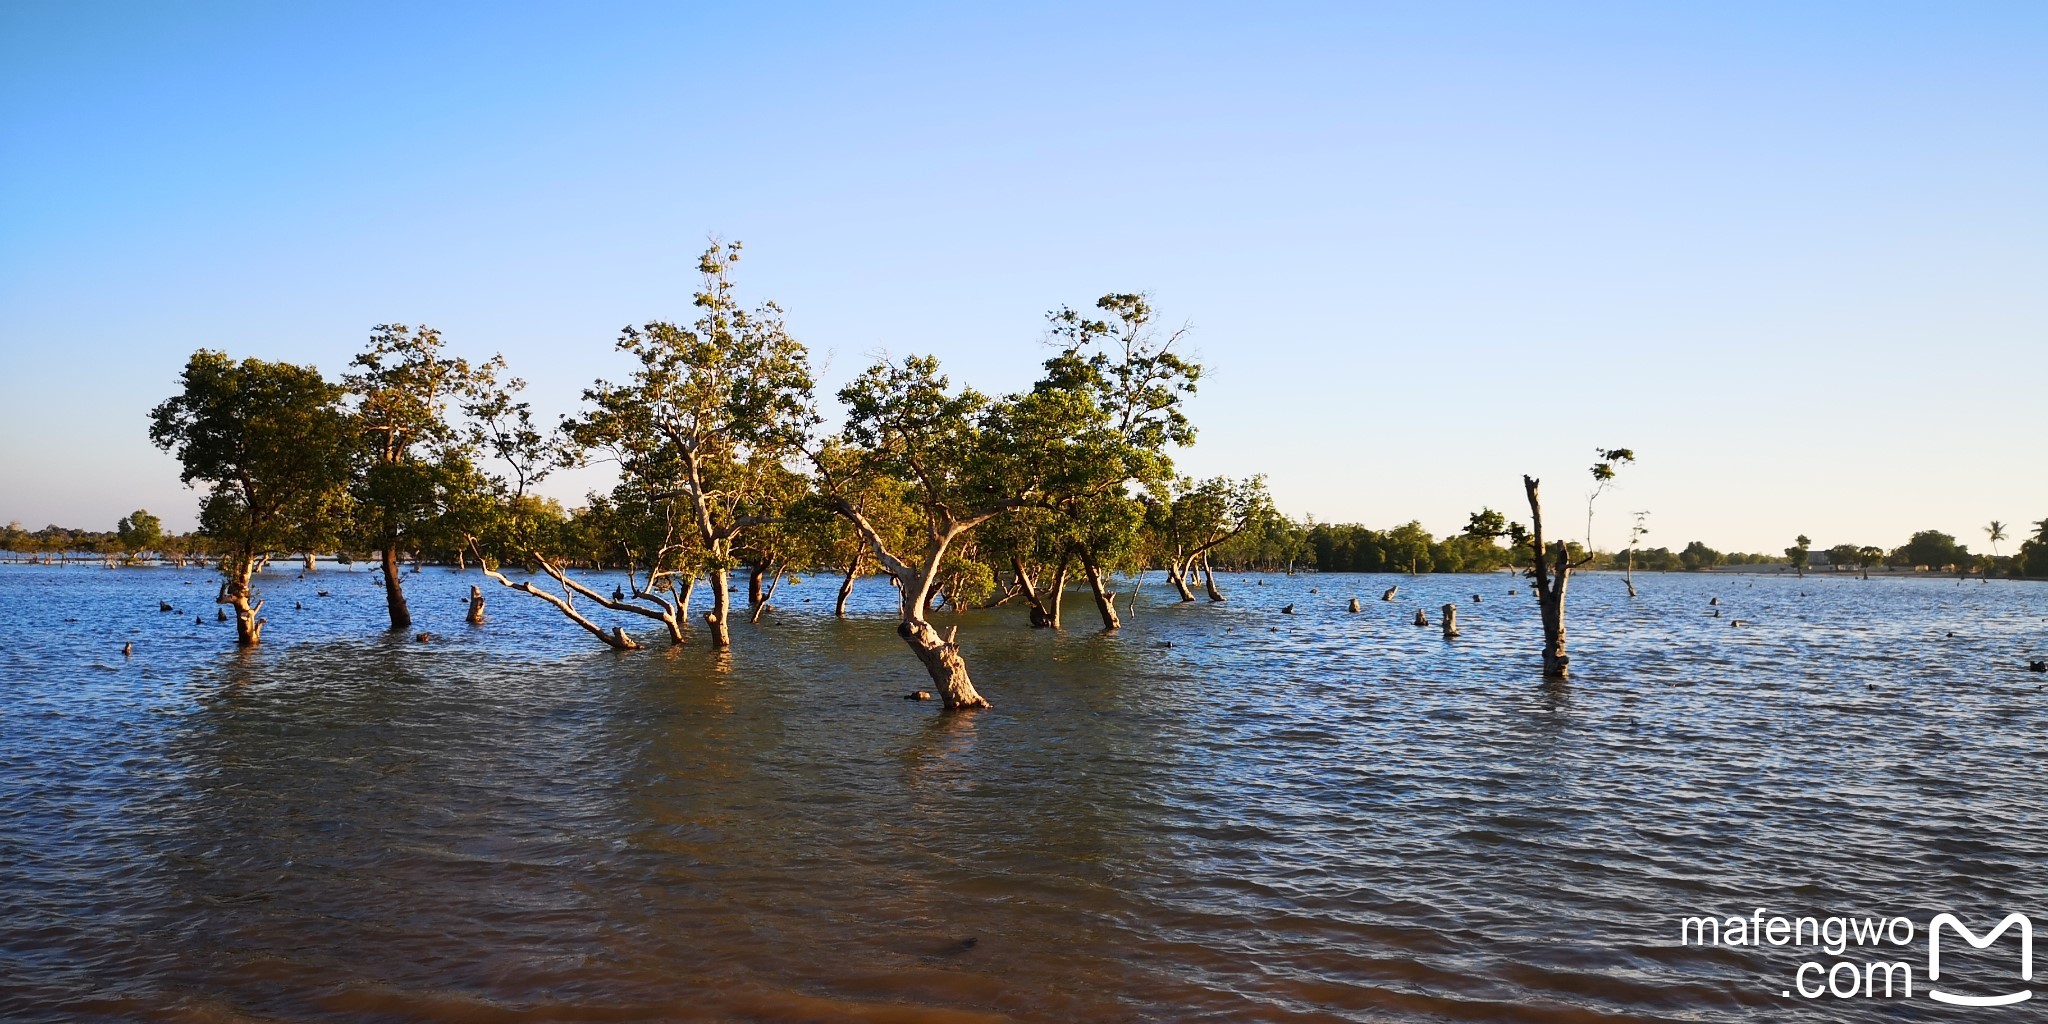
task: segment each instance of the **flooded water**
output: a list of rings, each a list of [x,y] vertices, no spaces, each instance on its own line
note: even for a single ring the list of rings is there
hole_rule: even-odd
[[[1077,591],[1064,635],[1027,629],[1013,608],[967,617],[960,641],[993,711],[954,716],[900,696],[927,683],[893,631],[886,584],[864,583],[855,620],[829,617],[834,578],[785,588],[769,624],[740,628],[727,661],[699,647],[610,653],[534,600],[444,568],[405,577],[426,643],[381,633],[381,597],[370,572],[268,573],[266,646],[238,655],[202,570],[0,566],[0,907],[0,1017],[17,1021],[1041,1021],[1698,1021],[2039,1019],[2048,993],[2004,1010],[1957,1010],[1926,999],[1926,922],[1951,910],[1980,932],[2011,911],[2048,926],[2048,827],[2041,787],[2048,694],[2025,660],[2048,655],[2048,585],[1997,581],[1652,575],[1632,602],[1612,575],[1575,579],[1570,684],[1538,679],[1533,602],[1510,576],[1227,576],[1228,604],[1176,606],[1154,577],[1114,637],[1094,633],[1093,609]],[[1911,944],[1877,950],[1681,945],[1681,917],[1749,915],[1902,915],[1923,929]],[[1910,961],[1914,998],[1788,996],[1802,962]],[[2011,933],[1980,957],[1951,939],[1941,982],[1975,995],[2012,989]],[[1454,599],[1465,636],[1452,644],[1409,620]],[[461,624],[469,583],[487,586],[489,623]]]

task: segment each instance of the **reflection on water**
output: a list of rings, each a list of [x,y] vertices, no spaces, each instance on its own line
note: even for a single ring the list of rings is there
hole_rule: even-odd
[[[379,632],[379,595],[367,573],[269,574],[270,647],[240,654],[210,614],[211,577],[194,570],[0,567],[0,615],[15,628],[0,655],[0,906],[0,1015],[11,1020],[1897,1020],[1929,1006],[1871,1001],[1790,1004],[1778,994],[1807,952],[1678,947],[1678,917],[1711,913],[2048,913],[2038,775],[2048,698],[2023,661],[2048,649],[2048,586],[2003,582],[1647,576],[1639,602],[1598,574],[1576,586],[1572,682],[1536,678],[1533,607],[1508,577],[1402,577],[1400,601],[1373,600],[1393,580],[1358,576],[1230,578],[1230,604],[1175,606],[1155,579],[1117,636],[1030,631],[1010,609],[968,617],[960,637],[993,711],[955,716],[899,698],[921,680],[887,617],[893,591],[864,586],[854,621],[829,619],[833,578],[784,589],[787,611],[741,631],[725,666],[699,647],[621,654],[595,647],[537,603],[496,592],[485,628],[460,623],[469,576],[433,570],[406,578],[434,644]],[[1456,600],[1466,636],[1452,645],[1408,619]]]

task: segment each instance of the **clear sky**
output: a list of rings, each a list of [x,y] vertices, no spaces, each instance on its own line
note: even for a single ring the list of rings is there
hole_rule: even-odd
[[[1594,446],[1628,445],[1642,457],[1603,503],[1600,544],[1625,543],[1625,511],[1652,509],[1650,543],[1777,551],[1803,531],[1817,543],[1900,544],[1913,529],[1942,528],[1983,551],[1982,523],[2048,516],[2048,3],[1109,5],[877,5],[7,4],[0,17],[0,519],[103,528],[139,505],[187,527],[196,501],[146,439],[146,418],[194,347],[314,363],[336,374],[377,322],[429,323],[467,353],[504,352],[551,419],[594,377],[623,373],[610,342],[627,322],[688,318],[693,262],[709,231],[746,242],[742,290],[781,301],[833,390],[878,352],[929,352],[985,392],[1024,387],[1041,358],[1042,313],[1110,291],[1147,290],[1168,319],[1189,321],[1209,375],[1192,411],[1202,436],[1180,463],[1194,474],[1265,472],[1286,512],[1384,526],[1416,518],[1443,534],[1481,505],[1521,514],[1521,472],[1580,510]]]

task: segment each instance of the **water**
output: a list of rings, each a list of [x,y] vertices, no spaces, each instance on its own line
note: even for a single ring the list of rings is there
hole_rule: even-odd
[[[2048,656],[2048,585],[1999,581],[1650,575],[1634,602],[1611,575],[1575,579],[1570,684],[1538,679],[1533,603],[1510,577],[1226,576],[1229,604],[1176,606],[1155,577],[1117,636],[1099,636],[1083,592],[1069,600],[1067,634],[1030,631],[1015,608],[968,616],[960,639],[992,711],[951,716],[900,695],[927,684],[885,614],[894,592],[870,580],[850,622],[830,619],[833,577],[783,589],[784,614],[737,632],[729,660],[698,647],[611,653],[534,600],[442,568],[405,577],[427,643],[381,633],[381,597],[368,572],[267,573],[267,644],[240,655],[210,602],[216,578],[200,570],[0,566],[0,688],[0,1018],[24,1021],[476,1021],[497,1020],[1680,1021],[2039,1019],[2048,992],[2006,1011],[1946,1009],[1925,1000],[1785,998],[1800,962],[1840,960],[1811,949],[1680,946],[1679,918],[1699,914],[1960,916],[1980,930],[2011,910],[2048,924],[2048,834],[2040,788],[2048,696],[2024,659]],[[1943,950],[1955,986],[1984,994],[2013,984],[2010,934],[1981,962]],[[1408,620],[1455,599],[1466,636],[1452,645]],[[488,587],[489,624],[461,624],[469,583]],[[1925,939],[1881,957],[1911,961],[1924,990]]]

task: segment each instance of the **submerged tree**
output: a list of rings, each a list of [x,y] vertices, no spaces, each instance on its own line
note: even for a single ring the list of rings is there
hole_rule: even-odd
[[[1058,482],[1064,493],[1053,495],[1060,511],[1041,525],[1054,535],[1051,546],[1062,552],[1054,589],[1062,587],[1068,555],[1080,563],[1105,630],[1117,630],[1121,624],[1106,582],[1112,573],[1137,569],[1146,510],[1134,488],[1165,494],[1174,475],[1168,449],[1192,444],[1195,432],[1182,407],[1195,392],[1201,368],[1176,350],[1189,328],[1162,333],[1154,328],[1155,314],[1146,295],[1116,292],[1100,297],[1095,305],[1101,316],[1089,316],[1064,307],[1049,314],[1051,341],[1060,348],[1033,389],[1038,393],[1059,392],[1084,402],[1064,402],[1066,444],[1057,449],[1070,464],[1032,469]]]
[[[1538,480],[1524,474],[1523,480],[1531,517],[1528,539],[1531,564],[1525,575],[1532,580],[1538,601],[1544,637],[1542,653],[1543,672],[1546,677],[1563,678],[1568,676],[1569,657],[1566,650],[1565,608],[1569,577],[1572,570],[1590,559],[1590,553],[1573,560],[1566,541],[1556,541],[1552,547],[1546,549]]]
[[[138,509],[117,522],[116,533],[122,552],[133,560],[145,551],[155,548],[162,538],[161,520],[144,509]]]
[[[1646,511],[1633,512],[1634,521],[1631,529],[1629,545],[1627,551],[1627,566],[1625,574],[1625,581],[1628,594],[1631,598],[1638,596],[1633,580],[1633,569],[1635,565],[1635,556],[1641,537],[1647,534],[1646,518],[1650,513]]]
[[[680,502],[687,518],[666,517],[692,532],[702,570],[711,577],[712,607],[706,617],[715,650],[730,647],[729,573],[739,565],[733,550],[750,528],[773,522],[791,495],[785,461],[799,457],[816,417],[811,408],[813,383],[803,346],[786,332],[780,308],[770,301],[749,312],[735,298],[730,274],[742,246],[714,242],[699,260],[703,286],[694,299],[701,316],[689,328],[657,321],[624,331],[616,347],[638,359],[638,366],[627,384],[598,383],[584,394],[594,409],[568,425],[569,435],[581,444],[608,450],[648,502]]]
[[[949,709],[989,707],[974,685],[952,634],[943,635],[928,621],[931,599],[955,544],[977,527],[1012,509],[1045,504],[1046,480],[1031,467],[1062,464],[1065,439],[1057,424],[1074,410],[1058,393],[1034,393],[993,401],[971,389],[954,390],[933,358],[915,356],[876,364],[838,393],[848,412],[839,446],[846,467],[818,461],[827,503],[852,525],[899,590],[899,633],[923,665]],[[892,538],[855,500],[862,480],[891,479],[907,484],[921,519],[907,545]]]
[[[376,326],[366,349],[351,361],[355,370],[342,378],[356,402],[358,430],[367,450],[363,470],[356,482],[357,539],[379,553],[390,629],[405,630],[413,623],[399,572],[401,554],[426,540],[451,502],[453,490],[472,478],[465,436],[453,421],[453,413],[490,387],[503,363],[498,357],[475,367],[465,359],[444,356],[439,332],[425,325],[415,329],[402,323]]]
[[[1795,546],[1786,548],[1785,552],[1788,562],[1797,572],[1799,576],[1803,577],[1803,572],[1809,561],[1810,538],[1801,533],[1796,539]]]
[[[253,599],[252,577],[276,551],[295,549],[295,539],[331,525],[345,504],[354,455],[352,419],[339,403],[343,392],[310,367],[248,359],[237,363],[222,352],[202,350],[191,356],[182,375],[183,391],[153,409],[150,436],[154,445],[174,453],[183,465],[181,478],[187,485],[206,484],[209,488],[201,503],[200,532],[216,545],[225,582],[220,600],[234,607],[239,645],[258,645],[265,624],[261,602]]]
[[[1184,603],[1196,600],[1191,585],[1197,572],[1203,573],[1211,601],[1224,601],[1206,561],[1210,552],[1242,533],[1277,516],[1262,475],[1238,481],[1220,476],[1199,482],[1184,478],[1175,483],[1169,499],[1153,505],[1153,527],[1158,537],[1168,576]]]

